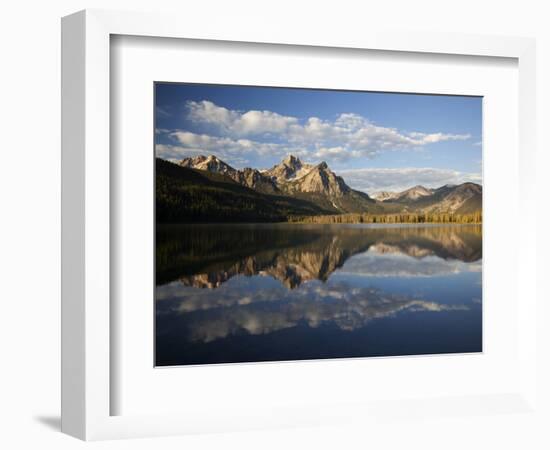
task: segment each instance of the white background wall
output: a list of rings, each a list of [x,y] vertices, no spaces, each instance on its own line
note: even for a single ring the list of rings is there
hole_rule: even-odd
[[[549,193],[547,173],[550,167],[548,129],[550,122],[550,14],[543,1],[468,0],[452,1],[411,0],[306,2],[290,1],[219,1],[201,0],[197,2],[158,0],[60,0],[54,1],[6,0],[0,8],[0,131],[0,191],[3,213],[0,223],[1,283],[0,335],[1,339],[0,402],[0,447],[8,449],[43,447],[65,449],[79,448],[86,444],[59,433],[60,259],[60,16],[85,8],[179,11],[183,25],[197,13],[212,18],[212,25],[244,15],[255,23],[261,21],[286,27],[306,27],[314,21],[326,27],[327,33],[336,33],[343,27],[353,27],[359,30],[383,26],[392,29],[469,32],[473,33],[530,36],[538,38],[538,124],[539,158],[540,252],[538,269],[542,280],[548,272],[542,254],[549,249],[547,233],[543,234],[542,225],[547,222]],[[545,431],[550,420],[534,420],[529,416],[497,416],[423,421],[412,418],[400,425],[354,428],[305,429],[130,441],[93,443],[94,448],[149,448],[155,446],[216,449],[221,448],[349,448],[369,446],[375,448],[476,448],[527,449],[550,448],[550,439]],[[549,380],[550,333],[542,328],[541,367]]]

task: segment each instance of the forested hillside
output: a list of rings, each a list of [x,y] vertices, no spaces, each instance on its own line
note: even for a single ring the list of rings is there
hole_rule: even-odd
[[[273,222],[286,221],[288,216],[305,216],[331,213],[307,201],[284,196],[263,194],[235,182],[226,175],[182,167],[167,161],[156,158],[156,217],[157,223],[215,222]]]

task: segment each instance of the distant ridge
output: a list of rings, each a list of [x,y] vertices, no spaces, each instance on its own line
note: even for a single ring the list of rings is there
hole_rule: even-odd
[[[471,182],[468,182],[457,185],[448,184],[435,189],[429,188],[419,185],[400,192],[380,192],[375,196],[376,200],[387,206],[400,206],[403,211],[410,212],[443,213],[449,213],[466,214],[482,210],[482,189],[481,185]]]

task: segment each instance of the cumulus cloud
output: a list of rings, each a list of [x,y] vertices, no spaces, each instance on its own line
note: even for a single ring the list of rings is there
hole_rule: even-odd
[[[371,193],[378,191],[401,191],[416,185],[422,185],[426,187],[438,187],[448,184],[459,184],[465,182],[481,183],[481,174],[477,173],[467,173],[449,169],[427,168],[363,168],[338,171],[338,175],[342,176],[350,186],[356,189]]]
[[[268,133],[283,133],[287,130],[289,126],[298,122],[297,118],[281,115],[276,112],[252,110],[243,113],[238,111],[228,109],[217,105],[207,100],[198,102],[192,101],[188,101],[186,105],[188,112],[188,118],[194,122],[210,124],[218,128],[235,136],[239,136],[256,135]]]
[[[309,155],[338,161],[360,156],[373,157],[384,151],[417,148],[440,142],[468,140],[472,137],[468,134],[428,133],[417,131],[408,132],[374,124],[364,117],[353,113],[342,113],[333,120],[324,120],[317,117],[311,117],[299,120],[298,118],[279,114],[271,111],[243,111],[231,110],[206,100],[197,102],[189,100],[186,104],[188,118],[198,124],[209,126],[212,131],[233,139],[250,137],[269,136],[286,143],[287,149],[294,152],[300,149],[305,149]]]

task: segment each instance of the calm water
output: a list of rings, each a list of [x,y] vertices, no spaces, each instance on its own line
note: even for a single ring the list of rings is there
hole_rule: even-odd
[[[156,272],[156,365],[176,365],[285,360],[471,352],[480,352],[482,348],[482,250],[481,227],[473,225],[409,226],[255,224],[251,225],[213,225],[159,226],[157,231]]]

